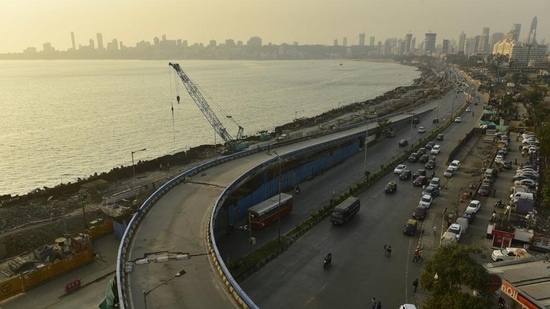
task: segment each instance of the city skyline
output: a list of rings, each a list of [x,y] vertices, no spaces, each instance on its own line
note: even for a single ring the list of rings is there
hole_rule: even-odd
[[[418,44],[424,41],[425,33],[432,32],[437,34],[436,45],[441,45],[444,39],[456,42],[463,31],[469,37],[482,34],[483,28],[488,27],[491,34],[498,32],[508,33],[514,24],[521,24],[520,42],[526,40],[532,19],[537,15],[538,21],[536,37],[538,42],[550,42],[550,0],[531,0],[528,5],[515,10],[509,8],[517,6],[517,2],[509,0],[487,0],[481,3],[470,0],[461,1],[459,6],[450,6],[448,2],[437,0],[419,0],[415,2],[406,2],[399,0],[345,0],[337,3],[326,0],[304,0],[297,3],[290,0],[275,2],[258,3],[245,0],[235,0],[230,3],[219,0],[200,2],[166,0],[130,6],[126,3],[115,3],[102,0],[91,2],[75,2],[60,0],[53,2],[45,2],[37,0],[13,1],[0,0],[5,8],[0,14],[0,26],[3,42],[0,46],[0,53],[20,53],[31,46],[40,51],[44,43],[49,43],[57,50],[68,50],[72,47],[71,32],[75,34],[75,46],[89,46],[91,39],[97,44],[97,33],[103,34],[103,42],[109,42],[115,39],[128,47],[142,41],[151,41],[164,35],[168,38],[186,40],[190,46],[196,43],[207,45],[213,39],[219,44],[228,39],[246,42],[252,37],[260,37],[265,44],[332,45],[336,39],[341,44],[346,39],[348,45],[358,45],[361,33],[365,33],[367,46],[371,37],[375,37],[375,43],[390,38],[404,38],[410,32]]]

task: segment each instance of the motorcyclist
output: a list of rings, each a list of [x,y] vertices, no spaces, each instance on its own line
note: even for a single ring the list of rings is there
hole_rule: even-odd
[[[325,256],[324,261],[326,266],[327,266],[331,265],[332,255],[333,254],[329,253]]]
[[[301,189],[300,189],[299,185],[296,185],[295,189],[295,193],[297,194],[300,193]]]

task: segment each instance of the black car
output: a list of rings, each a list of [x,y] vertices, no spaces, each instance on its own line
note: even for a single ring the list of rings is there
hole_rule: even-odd
[[[478,190],[478,194],[481,196],[489,196],[489,195],[491,191],[491,186],[489,184],[485,183],[481,185]]]
[[[428,142],[425,146],[424,148],[428,149],[432,149],[432,147],[436,144],[433,142]]]
[[[412,172],[409,170],[403,170],[399,176],[400,179],[403,180],[407,180],[411,178]]]
[[[397,188],[397,183],[393,181],[390,181],[386,186],[384,190],[386,193],[390,193],[391,194],[396,192]]]
[[[426,176],[427,174],[425,169],[418,169],[413,175],[413,180],[420,176]]]
[[[424,163],[428,162],[430,158],[429,155],[425,154],[424,154],[420,157],[419,161],[420,163]]]
[[[424,147],[422,147],[418,149],[417,152],[418,155],[422,155],[427,153],[427,149]]]
[[[413,181],[413,185],[418,187],[426,185],[428,183],[427,178],[426,176],[419,176]]]
[[[408,157],[408,161],[411,162],[417,162],[419,159],[419,157],[417,153],[413,153]]]
[[[427,169],[431,169],[429,170],[435,169],[436,164],[435,161],[436,160],[428,160],[425,165],[426,170]]]
[[[401,140],[400,140],[398,144],[400,145],[398,146],[404,147],[402,146],[406,146],[408,145],[408,141],[404,139],[403,139]]]
[[[468,219],[468,223],[471,224],[474,220],[476,216],[476,213],[472,210],[468,210],[470,211],[465,211],[462,216],[464,218]]]
[[[438,137],[437,135],[436,139],[441,141],[442,140],[444,139],[444,135],[442,134],[438,134]]]

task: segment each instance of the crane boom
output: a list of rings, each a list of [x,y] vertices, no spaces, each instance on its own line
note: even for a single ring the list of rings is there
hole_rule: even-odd
[[[227,148],[232,151],[239,151],[248,147],[248,144],[240,141],[244,129],[240,125],[238,133],[237,139],[233,138],[228,132],[207,102],[198,88],[185,73],[184,73],[179,64],[175,63],[169,63],[169,66],[173,67],[173,68],[179,76],[187,91],[216,132],[224,141]],[[226,116],[229,118],[236,123],[231,116]]]

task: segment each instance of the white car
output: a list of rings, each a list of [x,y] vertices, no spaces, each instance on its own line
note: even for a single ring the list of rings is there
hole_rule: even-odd
[[[456,117],[454,121],[456,123],[460,123],[461,121],[461,117]]]
[[[469,106],[465,111],[467,112],[471,112],[471,110]]]
[[[462,226],[456,223],[454,223],[450,225],[447,231],[448,232],[455,234],[456,240],[459,241],[461,237],[463,230],[462,231]]]
[[[518,248],[508,247],[502,249],[494,250],[492,253],[492,260],[496,262],[499,261],[510,260],[528,257],[531,255],[524,249],[522,248]]]
[[[435,155],[440,153],[441,149],[441,145],[437,144],[438,145],[434,145],[431,150],[430,153]]]
[[[396,166],[394,170],[394,174],[396,174],[400,175],[403,171],[403,170],[407,169],[407,166],[403,164],[398,164],[400,165]]]
[[[538,185],[538,184],[535,180],[529,179],[522,179],[524,180],[520,180],[514,181],[514,185],[521,185],[529,187],[534,187]]]
[[[432,196],[428,194],[425,195],[424,194],[420,200],[419,205],[419,206],[423,206],[427,208],[430,208],[431,204],[433,200]]]
[[[461,164],[459,160],[454,160],[450,163],[449,168],[449,169],[453,169],[453,171],[457,171],[459,168]]]
[[[472,211],[475,213],[477,213],[479,210],[481,206],[481,204],[479,200],[471,200],[465,211],[465,212]]]
[[[427,132],[426,131],[425,127],[422,126],[418,128],[418,132],[421,133]]]

